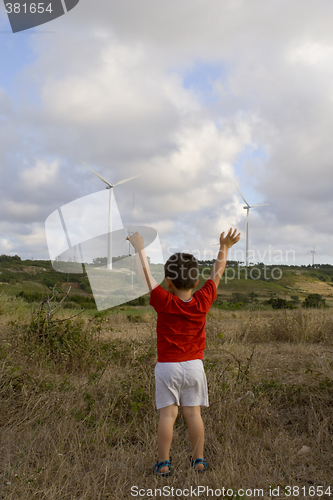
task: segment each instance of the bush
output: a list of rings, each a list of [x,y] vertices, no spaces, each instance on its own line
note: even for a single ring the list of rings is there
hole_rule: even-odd
[[[92,294],[92,291],[89,281],[83,281],[79,283],[79,284],[81,288],[81,289],[90,294]]]
[[[294,302],[291,302],[281,298],[272,298],[265,302],[265,303],[272,306],[273,309],[292,309],[295,307],[293,303]]]
[[[303,304],[303,307],[308,308],[321,308],[328,307],[326,304],[326,300],[322,298],[323,297],[319,294],[311,294],[306,297],[306,298]]]
[[[21,258],[17,255],[13,256],[10,256],[3,254],[1,255],[0,256],[0,262],[21,262]]]
[[[80,294],[70,294],[69,297],[70,301],[65,302],[63,306],[66,309],[76,309],[79,307],[86,309],[95,309],[96,307],[95,302],[93,297],[88,296]],[[36,302],[41,302],[47,300],[51,293],[43,292],[31,292],[21,291],[15,296],[22,298],[27,302],[31,303]],[[60,302],[65,296],[61,289],[54,287],[53,290],[58,294],[53,296],[53,301]]]
[[[228,300],[229,304],[237,304],[241,303],[245,304],[249,302],[251,302],[250,301],[249,297],[244,294],[237,292],[232,294],[232,298],[231,298]]]
[[[89,296],[78,294],[72,294],[68,296],[72,304],[74,304],[74,308],[79,306],[86,309],[87,308],[96,308],[95,302],[94,298]],[[67,301],[64,306],[64,308],[69,308],[68,305]]]
[[[127,302],[128,305],[133,306],[144,306],[149,304],[149,295],[145,296],[141,296],[136,299],[130,300],[132,301]]]
[[[69,293],[68,291],[58,303],[56,300],[56,291],[54,286],[52,296],[44,299],[40,304],[38,310],[33,311],[31,320],[28,327],[25,337],[29,349],[43,353],[49,361],[60,366],[65,366],[71,369],[82,369],[84,364],[83,361],[90,347],[92,336],[92,330],[87,328],[87,325],[83,318],[77,319],[77,314],[71,317],[65,318],[56,318],[56,314],[64,305]],[[78,307],[76,303],[72,301],[72,306]]]
[[[39,302],[46,299],[47,296],[46,293],[40,292],[28,292],[22,291],[17,294],[16,293],[16,297],[19,297],[24,299],[25,301],[30,303],[35,302]]]
[[[52,305],[49,298],[41,303],[39,310],[34,312],[27,333],[28,339],[31,344],[36,346],[44,352],[50,361],[62,364],[62,362],[73,364],[74,358],[77,358],[88,346],[88,335],[86,331],[86,326],[83,320],[69,318],[61,319],[53,319],[54,311],[59,307],[59,303],[52,311]]]

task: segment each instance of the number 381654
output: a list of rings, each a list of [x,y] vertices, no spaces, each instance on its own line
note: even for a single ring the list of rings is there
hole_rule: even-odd
[[[5,5],[7,14],[12,14],[10,13],[18,14],[23,13],[40,14],[45,12],[52,13],[52,5],[50,2],[49,4],[43,3],[31,3],[30,5],[26,3],[22,4],[18,3],[6,3]]]

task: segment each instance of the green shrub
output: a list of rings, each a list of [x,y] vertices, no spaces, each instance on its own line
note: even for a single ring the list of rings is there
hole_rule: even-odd
[[[236,304],[241,303],[245,304],[249,302],[250,300],[248,296],[244,294],[237,292],[232,294],[232,299],[231,297],[228,301],[229,304]]]
[[[21,262],[21,258],[17,255],[13,256],[10,256],[3,254],[1,255],[0,256],[0,262]]]
[[[319,294],[311,294],[306,297],[306,298],[303,304],[303,307],[308,308],[322,308],[327,307],[326,302],[326,300]]]
[[[88,296],[80,294],[72,294],[68,296],[70,302],[65,302],[64,304],[64,308],[76,308],[79,306],[85,309],[96,308],[95,302],[93,297]],[[70,306],[68,305],[71,304]]]
[[[16,297],[19,297],[24,299],[25,301],[30,303],[35,302],[39,302],[44,300],[47,298],[47,294],[42,292],[28,292],[22,291],[17,294],[16,293]]]
[[[273,309],[292,309],[295,307],[293,303],[293,302],[280,298],[272,298],[267,301],[264,303],[271,305]]]
[[[65,363],[71,365],[80,363],[80,359],[89,346],[89,335],[86,330],[86,325],[82,319],[75,318],[75,321],[71,318],[61,319],[49,319],[46,311],[40,309],[33,317],[29,325],[28,334],[30,343],[36,346],[43,351],[50,361],[61,364]]]
[[[148,304],[149,304],[149,295],[145,296],[141,296],[128,302],[127,301],[127,305],[134,306],[144,306]]]

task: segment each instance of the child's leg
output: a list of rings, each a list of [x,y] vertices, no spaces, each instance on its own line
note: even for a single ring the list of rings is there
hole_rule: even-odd
[[[175,403],[171,405],[163,408],[159,410],[160,414],[157,435],[158,450],[159,458],[159,462],[166,460],[169,460],[170,455],[170,451],[173,435],[173,428],[176,418],[178,414],[178,407]],[[168,467],[166,466],[161,468],[160,472],[162,473],[168,471]]]
[[[189,432],[189,436],[191,441],[193,453],[192,457],[194,461],[196,458],[204,458],[203,452],[204,448],[204,426],[201,415],[201,410],[200,406],[183,406],[183,414],[188,427]],[[199,470],[204,469],[204,464],[199,464],[195,467]]]

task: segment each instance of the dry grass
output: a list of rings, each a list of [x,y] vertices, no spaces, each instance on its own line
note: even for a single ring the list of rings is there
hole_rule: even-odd
[[[271,341],[298,343],[303,342],[327,344],[331,344],[333,337],[333,314],[331,308],[325,309],[307,309],[299,308],[292,310],[260,311],[250,311],[222,312],[216,309],[211,310],[208,317],[208,325],[211,324],[211,330],[217,334],[222,334],[226,342],[250,343],[273,342]]]
[[[23,304],[2,298],[0,355],[0,393],[2,413],[0,462],[1,466],[0,498],[8,500],[64,500],[131,499],[131,486],[137,485],[142,488],[161,488],[165,485],[181,489],[206,485],[212,488],[262,488],[267,492],[269,485],[328,486],[331,482],[333,470],[332,432],[333,426],[332,385],[333,355],[332,314],[330,310],[320,311],[228,312],[212,311],[207,324],[207,347],[205,365],[208,380],[211,406],[203,411],[206,430],[206,456],[211,468],[202,476],[189,469],[190,445],[182,417],[177,418],[172,449],[173,471],[171,478],[157,478],[150,470],[156,459],[156,444],[157,414],[154,404],[154,383],[153,370],[156,359],[153,317],[137,323],[121,315],[100,321],[78,323],[85,332],[86,343],[80,344],[75,335],[64,338],[63,330],[54,331],[53,335],[63,335],[62,344],[47,344],[32,334],[27,335],[28,326],[23,323]],[[232,498],[255,498],[248,495]],[[203,494],[200,498],[214,498]],[[254,394],[243,397],[249,391]]]

